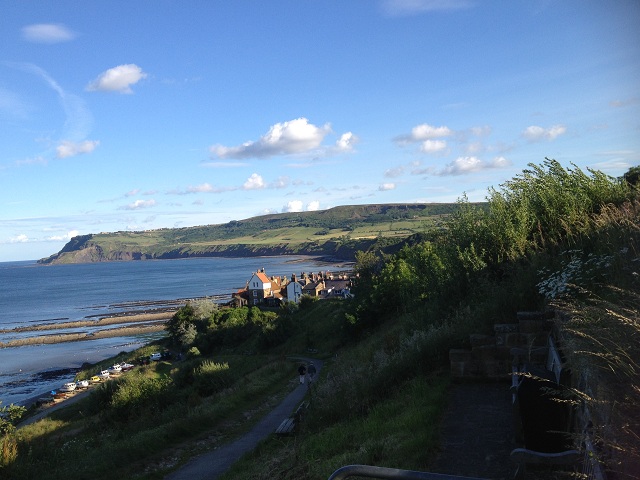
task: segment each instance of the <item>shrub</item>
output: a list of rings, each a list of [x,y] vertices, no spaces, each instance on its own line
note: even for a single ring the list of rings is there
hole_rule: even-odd
[[[234,379],[228,363],[217,363],[210,360],[206,360],[199,366],[194,369],[194,387],[200,395],[208,396],[218,392],[231,385]]]
[[[187,358],[195,358],[200,356],[201,354],[198,348],[194,346],[189,349],[187,353]]]

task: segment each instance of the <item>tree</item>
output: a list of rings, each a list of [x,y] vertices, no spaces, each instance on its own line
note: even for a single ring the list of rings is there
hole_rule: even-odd
[[[167,323],[165,327],[171,339],[175,344],[186,345],[182,342],[191,338],[193,331],[193,337],[188,344],[192,343],[195,338],[196,327],[194,323],[196,319],[193,307],[189,303],[179,309]]]
[[[16,404],[11,404],[0,408],[0,436],[2,436],[13,433],[16,429],[15,425],[20,419],[26,411],[26,407],[15,405]]]
[[[640,186],[640,166],[636,166],[631,168],[623,175],[623,179],[627,182],[626,183],[632,186],[636,186],[636,187]]]

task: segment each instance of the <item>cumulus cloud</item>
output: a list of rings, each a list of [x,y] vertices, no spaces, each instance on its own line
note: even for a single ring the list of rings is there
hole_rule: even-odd
[[[458,10],[473,7],[473,2],[466,0],[382,0],[382,9],[386,14],[394,16],[403,16],[412,15],[429,12]]]
[[[490,169],[500,168],[504,168],[510,165],[510,163],[505,157],[496,157],[491,161],[484,161],[474,156],[467,156],[463,157],[459,157],[450,163],[443,169],[435,174],[442,176],[451,176],[464,175]]]
[[[445,126],[435,127],[425,123],[413,127],[410,133],[398,136],[394,139],[398,144],[402,145],[436,139],[453,135],[454,131]]]
[[[262,177],[258,173],[253,173],[247,180],[243,185],[243,190],[250,190],[261,189],[265,188],[265,183]]]
[[[148,76],[140,67],[134,64],[124,64],[107,70],[99,75],[98,77],[87,85],[86,90],[91,91],[96,91],[117,92],[127,94],[133,93],[131,86],[137,83]]]
[[[310,202],[303,209],[303,202],[300,200],[292,200],[282,207],[281,212],[284,213],[300,212],[305,211],[315,211],[319,210],[320,206],[320,202],[315,200]]]
[[[522,136],[531,142],[535,142],[545,140],[551,141],[556,139],[557,137],[566,133],[567,128],[563,125],[555,125],[548,128],[544,128],[539,126],[529,126],[522,132]]]
[[[427,153],[437,153],[443,151],[448,147],[446,141],[440,140],[426,140],[421,144],[420,151]]]
[[[122,207],[120,207],[120,209],[127,210],[136,210],[148,208],[152,207],[156,205],[156,201],[153,199],[149,199],[151,200],[138,200],[134,201],[134,202]]]
[[[62,141],[62,143],[56,147],[56,153],[58,159],[66,158],[82,154],[91,153],[99,145],[99,141],[85,140],[87,141],[80,142]]]
[[[378,189],[380,191],[386,191],[393,190],[396,188],[396,184],[394,183],[384,183],[380,185]]]
[[[46,239],[49,241],[68,241],[74,237],[79,235],[79,231],[77,230],[72,230],[63,235],[57,235],[51,236]]]
[[[320,209],[320,202],[318,201],[312,201],[307,204],[306,209],[308,211],[316,211]]]
[[[348,152],[353,151],[355,145],[359,139],[351,132],[347,132],[342,135],[336,143],[336,147],[338,151],[344,152]]]
[[[283,214],[284,213],[293,212],[302,212],[303,210],[303,202],[299,200],[292,200],[287,203],[282,209]]]
[[[209,147],[212,157],[222,159],[235,159],[266,158],[278,155],[292,155],[311,154],[324,155],[343,152],[352,150],[358,138],[350,132],[342,134],[334,147],[323,147],[322,143],[327,134],[331,133],[331,128],[329,124],[320,127],[310,123],[305,117],[274,124],[267,133],[255,141],[249,141],[237,146],[226,146],[218,144]]]
[[[75,39],[77,35],[62,24],[32,24],[22,28],[22,38],[30,42],[51,44],[69,41]]]
[[[9,239],[10,243],[25,243],[29,242],[29,239],[27,235],[23,234],[20,234],[16,236]]]

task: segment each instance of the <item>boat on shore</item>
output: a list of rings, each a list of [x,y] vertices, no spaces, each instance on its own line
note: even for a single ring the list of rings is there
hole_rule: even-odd
[[[103,380],[109,379],[110,377],[110,372],[107,370],[102,370],[98,375],[99,378]]]
[[[90,380],[91,383],[100,383],[102,380],[99,376],[95,375],[91,377]]]
[[[75,382],[68,382],[64,384],[60,389],[61,392],[69,393],[75,391],[75,390],[77,386]]]
[[[130,369],[134,368],[134,365],[126,362],[121,362],[123,363],[120,363],[121,370],[124,372],[125,371],[132,370]]]
[[[76,388],[79,389],[84,389],[89,387],[89,381],[87,380],[78,380],[76,383]]]
[[[122,367],[118,364],[114,364],[108,368],[108,371],[110,375],[116,375],[122,373]]]

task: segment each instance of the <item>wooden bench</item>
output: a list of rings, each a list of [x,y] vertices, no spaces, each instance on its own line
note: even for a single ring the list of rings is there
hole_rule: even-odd
[[[547,346],[541,348],[546,349],[546,360],[544,365],[521,361],[524,356],[539,355],[541,350],[526,352],[520,349],[512,349],[514,357],[512,388],[515,426],[517,440],[523,441],[525,448],[516,448],[511,453],[511,460],[518,465],[515,477],[520,479],[524,474],[527,465],[543,465],[547,466],[568,465],[576,465],[580,458],[580,453],[575,449],[569,432],[570,420],[570,412],[566,402],[561,402],[557,397],[565,387],[561,382],[563,373],[562,358],[550,334]]]
[[[302,420],[304,411],[308,408],[309,402],[302,402],[298,407],[292,416],[284,419],[278,427],[275,432],[278,435],[290,435],[294,433],[297,429]]]

